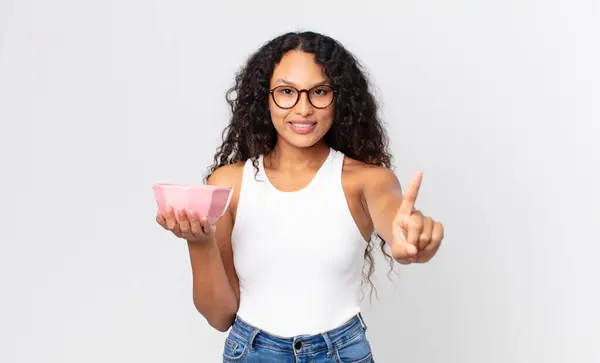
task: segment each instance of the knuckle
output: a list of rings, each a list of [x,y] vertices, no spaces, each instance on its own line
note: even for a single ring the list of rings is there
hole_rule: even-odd
[[[422,224],[424,222],[424,218],[421,216],[417,214],[412,214],[410,219],[412,224]]]

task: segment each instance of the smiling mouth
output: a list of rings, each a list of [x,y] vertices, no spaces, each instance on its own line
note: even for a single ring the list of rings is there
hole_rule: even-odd
[[[290,122],[291,125],[298,128],[308,128],[312,127],[316,125],[316,122],[312,123],[307,123],[303,122],[303,123]]]
[[[312,133],[316,128],[317,122],[314,122],[306,120],[303,120],[299,121],[291,121],[288,123],[291,130],[293,132],[300,135],[304,135]]]

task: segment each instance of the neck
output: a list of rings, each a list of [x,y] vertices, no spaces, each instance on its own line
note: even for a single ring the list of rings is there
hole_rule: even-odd
[[[283,169],[292,169],[305,168],[314,166],[319,167],[329,154],[329,147],[322,141],[310,147],[296,147],[287,143],[279,140],[276,144],[274,149],[265,159],[268,163],[270,168]]]

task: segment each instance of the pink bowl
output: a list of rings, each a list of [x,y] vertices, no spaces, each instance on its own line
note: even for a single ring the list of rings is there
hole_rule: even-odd
[[[213,224],[222,217],[226,210],[233,194],[233,188],[224,186],[203,185],[181,184],[153,184],[154,194],[160,213],[164,214],[168,205],[174,209],[176,221],[179,221],[178,214],[179,210],[195,211],[200,218],[207,217],[209,223]]]

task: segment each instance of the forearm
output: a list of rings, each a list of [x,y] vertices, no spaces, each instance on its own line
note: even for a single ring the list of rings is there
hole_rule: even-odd
[[[393,225],[395,217],[400,207],[401,203],[401,199],[393,194],[389,194],[386,199],[384,206],[374,213],[373,223],[376,231],[381,238],[385,240],[388,245],[391,245],[393,237]]]
[[[394,236],[399,237],[402,233],[396,229],[399,228],[396,219],[404,200],[404,196],[401,187],[397,178],[389,169],[383,168],[377,168],[375,169],[369,169],[370,174],[362,178],[366,181],[363,188],[364,198],[376,232],[387,244],[390,248],[395,243],[400,242],[394,240]],[[398,263],[405,264],[411,263],[410,258],[394,258]]]
[[[393,241],[394,227],[393,227],[396,216],[400,208],[401,204],[401,199],[394,195],[390,195],[387,205],[383,210],[382,214],[378,220],[378,233],[386,242],[390,248]],[[395,259],[395,261],[403,265],[408,265],[412,262],[408,259]]]
[[[207,320],[209,324],[219,331],[225,331],[231,326],[238,308],[238,303],[233,289],[227,277],[216,242],[214,241],[206,243],[193,243],[188,242],[188,247],[190,255],[193,277],[193,298],[194,304],[197,309]]]

